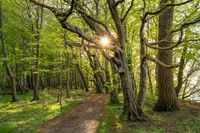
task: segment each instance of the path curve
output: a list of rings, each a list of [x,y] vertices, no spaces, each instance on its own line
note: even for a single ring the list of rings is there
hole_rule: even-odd
[[[107,96],[104,94],[94,94],[92,93],[87,96],[87,98],[82,103],[73,109],[68,113],[64,115],[57,117],[53,119],[48,122],[40,129],[40,133],[96,133],[97,126],[99,125],[99,121],[103,113],[104,104]]]

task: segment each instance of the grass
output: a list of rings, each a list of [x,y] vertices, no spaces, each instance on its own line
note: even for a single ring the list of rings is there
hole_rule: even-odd
[[[156,112],[152,111],[152,108],[155,101],[155,96],[147,96],[146,101],[146,106],[144,110],[145,114],[149,115],[149,120],[145,122],[133,122],[127,121],[121,116],[122,112],[123,104],[115,105],[109,103],[109,100],[105,105],[105,114],[101,121],[101,122],[98,128],[98,133],[169,133],[167,132],[174,133],[199,133],[200,131],[200,104],[194,103],[194,104],[190,102],[188,103],[185,101],[180,101],[181,111],[175,112]],[[120,101],[122,104],[122,95],[120,95]]]
[[[40,92],[40,96],[41,100],[36,102],[31,102],[32,97],[32,93],[31,91],[27,93],[22,95],[23,94],[17,95],[20,100],[19,102],[13,103],[10,102],[10,96],[6,95],[0,96],[0,133],[37,133],[39,128],[46,122],[51,119],[55,117],[63,114],[69,111],[84,99],[84,93],[81,91],[76,91],[72,92],[72,98],[67,98],[63,96],[62,101],[63,107],[61,111],[60,105],[57,102],[57,93],[55,90],[51,89],[47,90],[46,89]]]

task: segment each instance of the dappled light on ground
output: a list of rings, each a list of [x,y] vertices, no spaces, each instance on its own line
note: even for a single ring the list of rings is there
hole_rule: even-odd
[[[0,126],[0,133],[16,133],[20,132],[26,133],[27,131],[31,132],[35,132],[40,128],[43,123],[63,113],[68,111],[76,105],[82,100],[84,95],[80,97],[75,96],[73,99],[69,99],[65,97],[62,98],[63,108],[61,112],[60,106],[57,102],[56,96],[58,92],[50,90],[45,90],[41,92],[41,97],[42,101],[35,102],[31,102],[32,94],[32,92],[29,92],[21,96],[21,101],[20,101],[16,103],[12,103],[6,100],[8,96],[4,96],[0,97]]]
[[[106,95],[104,94],[95,94],[91,93],[93,94],[88,94],[87,99],[80,104],[80,105],[75,108],[70,112],[69,113],[59,117],[57,117],[45,124],[43,128],[41,128],[40,132],[43,133],[56,133],[54,132],[61,133],[96,133],[96,128],[98,127],[99,121],[101,117],[103,114],[104,102],[106,99]]]

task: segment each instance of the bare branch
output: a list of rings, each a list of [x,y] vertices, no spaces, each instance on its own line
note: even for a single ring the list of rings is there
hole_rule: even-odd
[[[156,15],[163,11],[164,10],[168,7],[176,6],[180,6],[188,3],[193,1],[194,0],[189,0],[184,2],[178,3],[170,3],[165,5],[158,10],[154,12],[146,12],[144,16],[144,18],[145,20],[147,16],[150,15]]]
[[[125,20],[128,14],[133,6],[133,4],[134,0],[132,0],[131,3],[130,7],[129,7],[124,16],[122,19],[122,22]]]
[[[106,48],[101,46],[88,44],[84,43],[70,42],[66,41],[65,43],[66,47],[67,45],[71,47],[73,46],[80,47],[92,48],[97,49],[108,49]]]
[[[46,8],[50,10],[52,10],[56,7],[52,7],[48,5],[41,2],[39,2],[35,0],[30,0],[30,2],[34,3],[36,5]]]
[[[181,31],[179,32],[181,32],[177,43],[176,41],[176,44],[168,47],[157,47],[150,45],[146,42],[145,43],[149,48],[161,50],[170,50],[180,45],[183,41],[182,42],[183,34],[183,28],[181,28]],[[166,41],[159,41],[161,42],[157,42],[160,43],[165,43]],[[168,41],[166,42],[168,43],[172,43]]]
[[[187,94],[189,95],[187,95],[183,97],[184,99],[189,97],[194,94],[200,91],[200,89],[195,90],[195,89],[198,85],[199,87],[200,81],[199,79],[196,84],[187,92],[185,93]],[[188,94],[188,93],[189,93],[190,94]]]
[[[115,4],[116,8],[120,3],[124,2],[124,0],[118,0]]]
[[[200,17],[199,17],[193,21],[189,22],[186,22],[181,25],[180,28],[176,29],[171,31],[171,33],[174,33],[179,31],[183,29],[184,28],[186,28],[192,25],[200,22]]]
[[[72,13],[75,6],[75,4],[74,0],[72,0],[71,3],[70,9],[65,13],[64,18],[62,21],[63,21],[63,22],[67,20],[67,19]]]

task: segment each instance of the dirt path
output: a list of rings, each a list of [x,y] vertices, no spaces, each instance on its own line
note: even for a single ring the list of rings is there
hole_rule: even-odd
[[[103,114],[103,109],[106,98],[106,95],[104,94],[96,94],[90,93],[92,94],[89,94],[86,100],[85,100],[79,105],[70,112],[62,116],[57,117],[51,120],[43,126],[40,130],[41,133],[96,133],[96,130],[99,123],[99,120]]]

